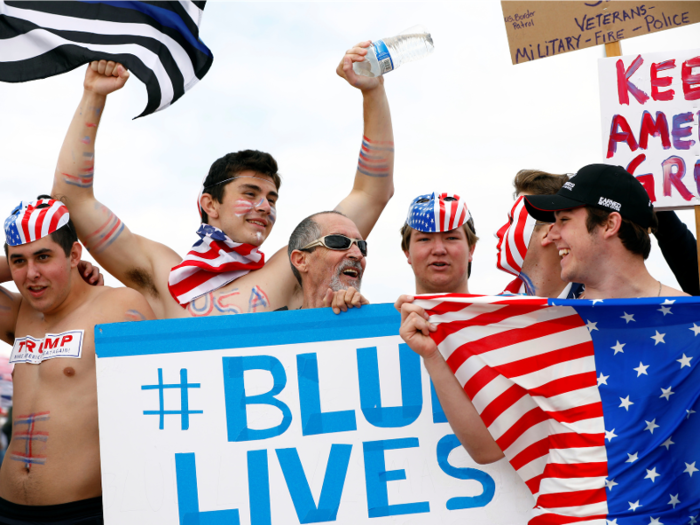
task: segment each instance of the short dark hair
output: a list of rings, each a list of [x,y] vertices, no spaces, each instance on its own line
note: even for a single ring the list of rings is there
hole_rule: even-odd
[[[655,212],[653,212],[651,221],[650,228],[646,229],[628,219],[622,218],[622,222],[618,232],[618,236],[624,247],[631,252],[635,254],[640,255],[646,260],[650,254],[651,246],[650,233],[655,232],[658,227],[658,220]],[[587,232],[592,233],[596,227],[601,226],[607,221],[609,216],[612,212],[588,206],[586,206],[587,214],[586,222]]]
[[[50,234],[53,241],[61,246],[66,256],[69,257],[74,243],[78,241],[78,237],[76,231],[72,222],[69,217],[68,223]],[[47,195],[39,195],[36,200],[47,199],[52,199],[52,197]],[[8,256],[8,246],[5,241],[4,246],[6,257]],[[43,204],[36,207],[39,209],[49,207],[48,204]]]
[[[535,195],[552,195],[557,193],[570,178],[569,174],[553,174],[539,170],[529,169],[523,169],[518,172],[515,177],[513,183],[515,191],[515,196],[523,192]]]
[[[474,220],[472,216],[462,227],[465,232],[469,246],[474,247],[479,239],[475,232]],[[411,234],[413,230],[406,222],[400,230],[401,238],[402,236],[401,245],[402,251],[406,252],[409,250]],[[472,263],[469,261],[468,268],[468,278],[471,274],[471,269]]]
[[[281,185],[281,179],[278,173],[278,164],[270,154],[256,150],[243,150],[227,154],[215,161],[211,166],[208,174],[203,184],[203,193],[209,194],[215,201],[220,203],[223,201],[224,189],[227,184],[219,184],[227,179],[231,178],[243,171],[250,170],[271,178],[278,191]],[[208,224],[208,216],[202,208],[201,217],[203,223]]]
[[[302,285],[301,275],[296,268],[291,262],[291,255],[294,250],[298,250],[317,239],[321,236],[321,228],[314,218],[320,215],[329,214],[337,214],[346,217],[343,213],[333,210],[329,211],[318,212],[307,217],[300,222],[291,234],[288,245],[288,255],[292,271],[299,284]],[[316,247],[308,249],[309,253],[315,251]]]

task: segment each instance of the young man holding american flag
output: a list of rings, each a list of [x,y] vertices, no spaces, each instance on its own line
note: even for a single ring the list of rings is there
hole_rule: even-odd
[[[698,419],[692,419],[700,392],[693,361],[699,355],[696,305],[680,296],[687,295],[654,280],[643,265],[650,248],[649,229],[655,226],[654,210],[642,185],[620,167],[593,165],[584,167],[554,195],[525,196],[527,209],[538,221],[555,222],[549,234],[561,256],[562,279],[584,283],[586,301],[529,297],[426,296],[401,304],[402,321],[400,333],[409,346],[423,357],[453,430],[475,461],[489,464],[505,455],[536,498],[531,524],[550,523],[642,523],[694,522],[699,512],[700,486],[693,478],[696,468]],[[620,299],[641,297],[637,303]]]

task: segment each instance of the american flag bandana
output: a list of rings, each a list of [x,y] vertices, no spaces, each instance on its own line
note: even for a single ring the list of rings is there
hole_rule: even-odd
[[[508,215],[508,222],[498,230],[497,235],[499,240],[497,247],[498,252],[497,259],[497,267],[501,270],[519,277],[522,270],[522,266],[534,229],[536,221],[533,217],[529,215],[525,206],[524,195],[517,199]]]
[[[196,233],[201,238],[193,246],[191,250],[180,264],[172,268],[169,277],[168,285],[170,293],[183,308],[189,303],[199,297],[219,288],[252,271],[262,268],[264,264],[264,254],[253,245],[233,242],[222,230],[207,224],[202,224]]]
[[[536,498],[530,525],[576,523],[630,525],[696,524],[700,517],[700,376],[700,299],[691,297],[596,300],[571,300],[497,296],[436,295],[417,297],[416,304],[426,309],[438,330],[431,336],[506,457]]]
[[[458,195],[445,193],[434,193],[417,196],[410,205],[406,222],[411,228],[421,232],[430,233],[451,231],[465,224],[471,217],[465,202],[461,200]]]
[[[4,223],[6,242],[9,246],[16,246],[34,242],[54,232],[68,223],[69,219],[68,209],[62,202],[51,199],[41,199],[31,202],[22,202],[13,210]]]

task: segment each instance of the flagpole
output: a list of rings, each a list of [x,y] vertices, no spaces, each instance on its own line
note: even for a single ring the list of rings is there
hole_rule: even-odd
[[[694,206],[695,214],[696,240],[696,246],[698,257],[698,273],[700,276],[700,206]],[[621,45],[619,41],[608,43],[605,44],[605,52],[607,57],[622,56]]]
[[[620,41],[613,41],[615,42],[605,43],[605,49],[606,57],[611,57],[622,56],[621,47]]]

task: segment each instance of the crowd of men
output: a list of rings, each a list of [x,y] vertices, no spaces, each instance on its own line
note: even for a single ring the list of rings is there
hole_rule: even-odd
[[[368,41],[349,49],[336,71],[363,95],[364,135],[353,190],[332,210],[319,210],[296,226],[287,246],[266,260],[260,249],[275,223],[281,183],[273,156],[252,149],[228,154],[214,162],[200,189],[199,202],[202,223],[195,243],[184,259],[169,247],[136,234],[96,198],[93,189],[96,136],[108,95],[122,88],[130,75],[121,65],[104,61],[91,63],[86,72],[83,96],[70,124],[58,160],[51,195],[20,203],[6,219],[6,266],[0,265],[0,279],[13,280],[20,293],[0,292],[0,336],[13,347],[15,389],[12,436],[0,473],[0,523],[16,525],[27,523],[102,523],[102,512],[93,327],[101,323],[245,313],[252,298],[258,312],[303,308],[332,307],[336,314],[369,302],[359,291],[367,262],[367,238],[393,193],[393,132],[383,79],[355,76],[351,64],[364,59]],[[686,295],[657,281],[645,268],[650,249],[650,232],[657,231],[660,246],[686,292],[698,293],[697,259],[689,260],[683,249],[695,249],[694,237],[672,213],[658,219],[641,183],[619,167],[592,163],[571,177],[530,170],[520,171],[515,180],[516,199],[506,224],[499,231],[499,267],[516,277],[503,293],[590,299]],[[478,237],[467,203],[455,193],[434,193],[414,198],[401,232],[401,247],[415,275],[415,293],[469,293],[469,277]],[[475,461],[488,464],[504,456],[429,336],[435,328],[409,295],[400,297],[395,306],[401,311],[401,336],[424,361],[454,432]],[[127,287],[103,287],[94,268],[81,262],[83,244],[98,263]]]

